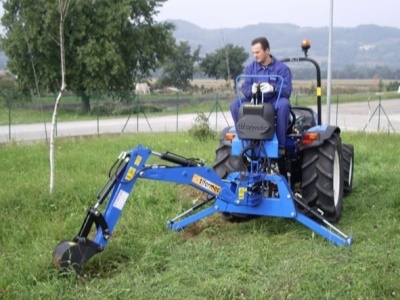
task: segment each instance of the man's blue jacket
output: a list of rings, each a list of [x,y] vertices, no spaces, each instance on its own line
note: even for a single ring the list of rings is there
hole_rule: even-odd
[[[292,91],[292,77],[291,72],[288,66],[277,59],[271,55],[272,61],[268,66],[263,66],[256,61],[253,62],[246,67],[245,71],[245,75],[278,75],[282,76],[283,80],[283,84],[281,93],[281,97],[289,99]],[[248,78],[246,77],[243,83],[242,88],[242,92],[247,100],[250,101],[252,97],[252,86],[254,82],[268,82],[274,86],[274,92],[264,94],[264,102],[271,102],[277,99],[280,86],[280,82],[278,82],[277,78],[270,77],[262,78],[264,77],[256,78]]]

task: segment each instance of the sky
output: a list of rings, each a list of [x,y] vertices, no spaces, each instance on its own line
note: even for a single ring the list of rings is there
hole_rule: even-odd
[[[210,29],[233,28],[243,27],[247,25],[263,23],[289,23],[304,27],[319,27],[330,26],[331,6],[331,0],[246,0],[242,1],[236,0],[169,0],[158,9],[159,13],[155,20],[160,21],[171,19],[178,19],[188,21],[202,28]],[[354,27],[365,24],[372,24],[400,28],[400,0],[333,0],[333,27]]]
[[[208,29],[237,28],[252,24],[265,23],[289,23],[304,27],[322,27],[330,25],[331,0],[225,0],[167,0],[159,10],[156,20],[161,21],[172,19],[179,19],[191,22],[200,27]],[[400,28],[400,0],[333,0],[333,27],[354,27],[364,24],[371,24]],[[3,8],[0,4],[0,16],[3,16]]]

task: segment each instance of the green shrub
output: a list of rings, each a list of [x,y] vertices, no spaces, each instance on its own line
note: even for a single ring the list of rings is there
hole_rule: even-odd
[[[189,129],[189,134],[195,138],[200,140],[202,141],[206,141],[204,140],[215,138],[216,134],[214,130],[212,130],[209,124],[208,119],[204,113],[198,113],[197,118],[196,116],[195,122],[191,129]]]

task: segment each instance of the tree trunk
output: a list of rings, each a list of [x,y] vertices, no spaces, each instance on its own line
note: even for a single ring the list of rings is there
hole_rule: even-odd
[[[80,96],[82,101],[82,105],[81,107],[82,113],[89,113],[91,111],[90,102],[90,96],[84,91],[80,93]]]
[[[59,48],[60,46],[61,71],[61,85],[60,90],[55,103],[52,119],[52,123],[50,141],[50,149],[49,153],[50,167],[50,182],[49,186],[50,190],[50,193],[53,193],[54,185],[55,162],[54,157],[54,148],[55,130],[57,114],[58,107],[63,94],[66,88],[66,83],[65,76],[66,72],[65,61],[64,33],[65,19],[67,15],[69,7],[70,0],[59,0],[60,23],[59,26],[60,31],[59,33],[60,43]]]

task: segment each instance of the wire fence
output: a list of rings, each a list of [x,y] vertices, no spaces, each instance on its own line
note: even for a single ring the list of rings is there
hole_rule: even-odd
[[[221,93],[192,95],[180,93],[143,95],[126,93],[126,97],[114,97],[98,93],[91,97],[90,101],[85,102],[79,94],[69,93],[63,97],[57,111],[55,136],[113,133],[157,131],[178,131],[187,129],[193,122],[198,114],[205,114],[209,123],[216,130],[224,126],[231,125],[229,106],[234,97],[233,93]],[[0,143],[15,140],[26,140],[47,139],[50,133],[56,95],[49,95],[45,97],[28,99],[24,96],[18,95],[11,95],[0,103]],[[225,121],[220,121],[221,116]]]
[[[98,93],[91,97],[90,102],[85,102],[79,93],[75,94],[64,95],[58,108],[55,136],[74,136],[113,133],[158,132],[175,132],[190,129],[199,114],[205,114],[211,128],[218,131],[227,126],[234,125],[228,108],[231,102],[237,95],[233,93],[221,93],[190,95],[181,93],[136,95],[127,93],[125,97],[114,97]],[[31,98],[14,94],[0,100],[0,143],[12,141],[48,139],[50,135],[51,123],[56,95],[50,95],[39,98]],[[399,132],[400,128],[400,100],[382,100],[381,95],[363,95],[365,101],[348,103],[346,97],[338,95],[332,97],[331,105],[329,109],[331,124],[339,126],[345,130]],[[307,96],[297,95],[291,97],[292,106],[305,106],[312,107],[316,112],[315,100],[307,100]],[[322,113],[323,120],[328,112],[325,104]]]

